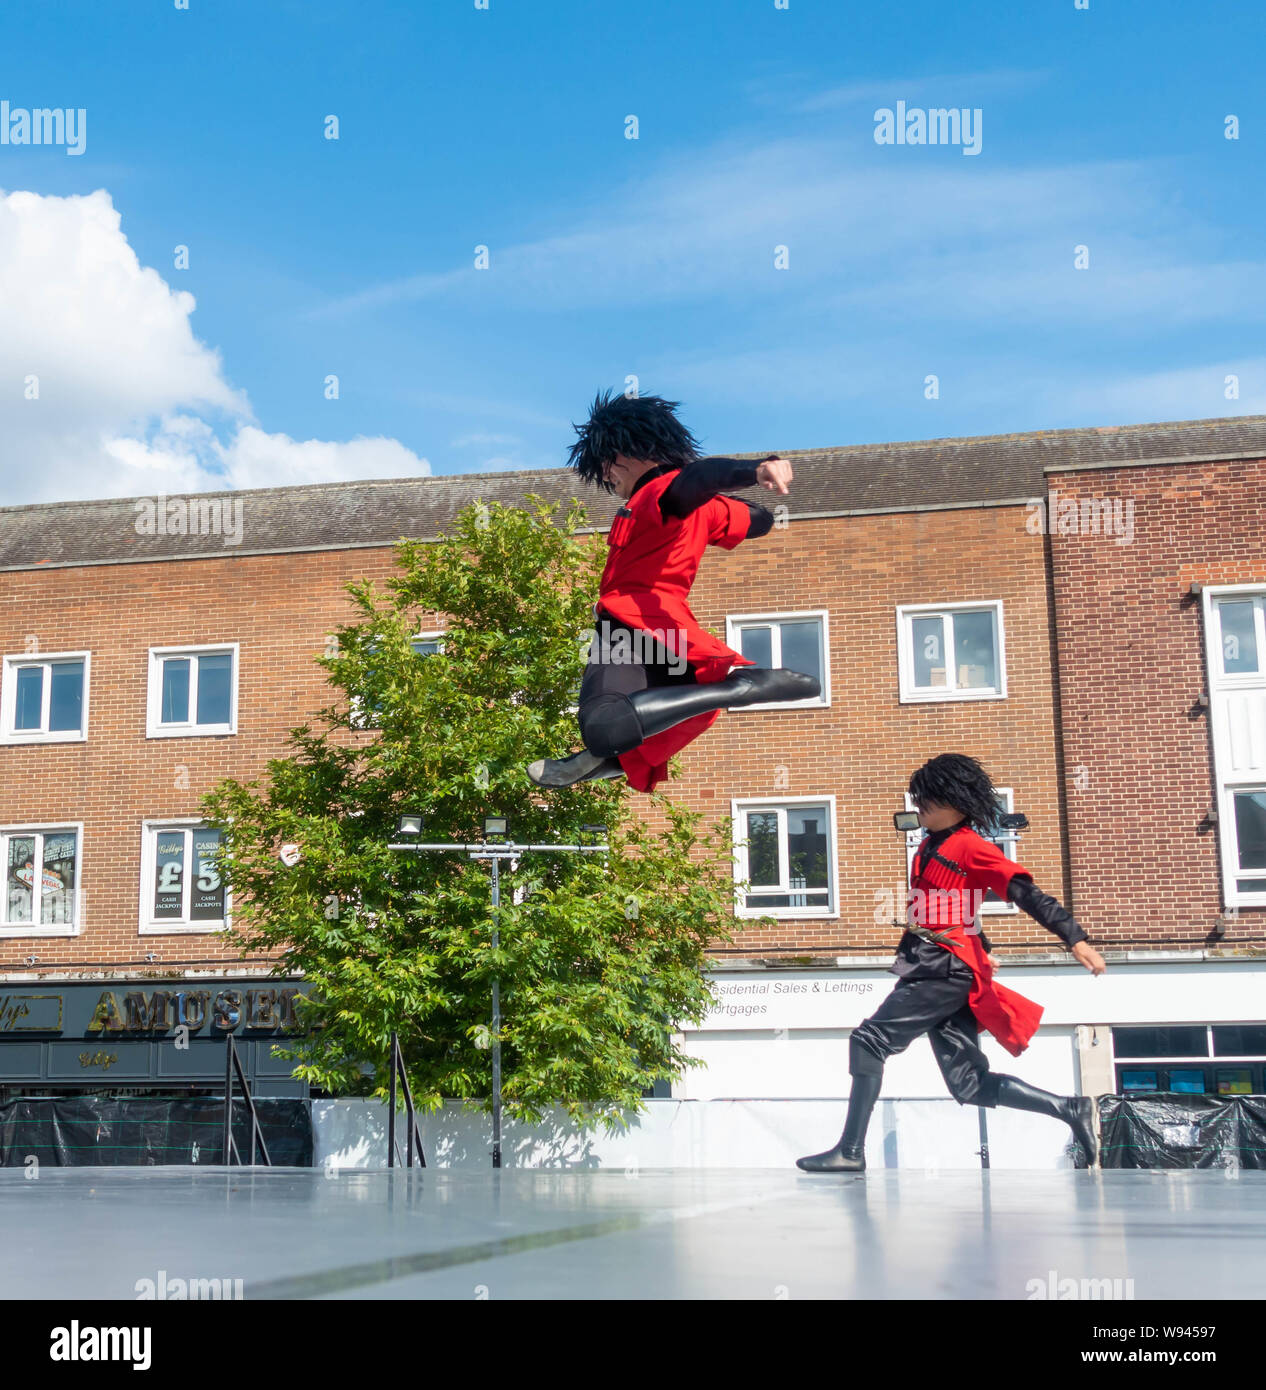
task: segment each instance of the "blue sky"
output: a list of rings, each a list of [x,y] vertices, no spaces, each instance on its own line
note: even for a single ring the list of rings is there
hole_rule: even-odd
[[[626,382],[684,401],[683,416],[710,452],[786,449],[1266,411],[1266,282],[1262,244],[1266,7],[1253,3],[932,3],[863,6],[831,0],[552,2],[253,0],[130,1],[50,0],[0,17],[0,97],[13,106],[86,108],[87,151],[0,146],[0,191],[29,193],[0,225],[0,291],[11,302],[0,365],[14,395],[35,360],[42,370],[39,409],[0,405],[0,477],[9,503],[143,491],[162,479],[187,489],[558,465],[595,389]],[[981,148],[875,144],[875,110],[905,106],[981,109]],[[489,247],[490,269],[473,269],[476,245]],[[339,117],[340,139],[322,138],[327,115]],[[173,268],[175,246],[189,246],[189,269]],[[1089,269],[1074,269],[1075,246],[1089,247]],[[1226,116],[1239,118],[1240,139],[1224,138]]]

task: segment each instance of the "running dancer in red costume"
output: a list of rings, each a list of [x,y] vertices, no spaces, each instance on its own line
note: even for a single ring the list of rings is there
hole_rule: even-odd
[[[608,535],[608,557],[595,610],[597,627],[581,689],[578,716],[584,749],[564,759],[536,761],[527,772],[539,786],[555,788],[590,779],[626,776],[634,788],[648,792],[667,776],[667,761],[713,723],[722,708],[816,697],[821,692],[817,678],[794,671],[760,669],[699,626],[687,597],[707,545],[729,549],[771,530],[774,516],[762,506],[726,495],[726,489],[760,486],[785,495],[794,474],[788,461],[772,456],[759,464],[726,458],[700,458],[694,437],[675,417],[676,404],[654,396],[631,398],[600,393],[568,459],[582,479],[624,498]]]
[[[912,777],[907,788],[927,834],[916,853],[911,880],[910,924],[900,940],[891,972],[901,977],[875,1013],[853,1030],[850,1039],[851,1088],[844,1131],[833,1150],[797,1159],[798,1168],[811,1172],[863,1172],[864,1142],[870,1115],[881,1088],[884,1061],[926,1033],[946,1084],[959,1104],[1027,1110],[1064,1121],[1079,1144],[1088,1167],[1095,1164],[1094,1100],[1087,1096],[1062,1097],[1041,1090],[1016,1077],[991,1071],[978,1042],[978,1029],[986,1029],[1014,1057],[1024,1052],[1043,1014],[1042,1007],[993,980],[994,960],[978,923],[979,907],[988,889],[1014,904],[1063,941],[1082,966],[1098,976],[1106,965],[1070,912],[1035,886],[1030,873],[977,831],[990,832],[999,810],[990,777],[977,761],[963,754],[943,754],[927,762]]]

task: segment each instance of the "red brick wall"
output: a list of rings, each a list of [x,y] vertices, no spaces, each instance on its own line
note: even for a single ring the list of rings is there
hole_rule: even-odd
[[[284,755],[287,732],[332,698],[324,673],[313,661],[337,625],[355,620],[341,585],[349,579],[388,572],[390,552],[374,549],[12,572],[0,576],[0,649],[7,654],[24,652],[32,635],[41,651],[90,650],[89,737],[82,743],[0,746],[0,822],[11,823],[83,821],[80,936],[0,938],[0,968],[18,968],[34,952],[38,970],[71,964],[140,963],[149,951],[159,954],[155,970],[192,961],[237,959],[216,934],[139,934],[141,820],[197,815],[201,796],[226,775],[244,780],[264,774],[267,759]],[[149,739],[145,736],[148,648],[220,642],[239,641],[238,731],[235,735]]]
[[[1217,831],[1198,828],[1215,799],[1207,714],[1194,706],[1205,685],[1201,603],[1189,595],[1190,584],[1266,582],[1266,461],[1236,461],[1051,473],[1048,485],[1066,499],[1112,498],[1133,501],[1133,540],[1123,545],[1108,536],[1051,534],[1062,688],[1072,890],[1076,915],[1098,939],[1148,946],[1260,945],[1266,932],[1266,909],[1244,908],[1220,941],[1209,937],[1221,911]]]
[[[980,758],[1033,821],[1019,854],[1042,888],[1065,895],[1043,540],[1025,530],[1026,509],[1018,505],[800,521],[729,553],[709,553],[694,592],[696,613],[723,634],[725,614],[824,608],[830,613],[832,706],[819,711],[731,712],[685,753],[675,797],[728,816],[731,796],[835,795],[840,917],[742,929],[737,938],[745,955],[887,952],[898,933],[875,920],[877,890],[901,894],[902,846],[889,821],[913,768],[940,751],[966,751]],[[196,960],[233,959],[216,936],[137,934],[141,819],[196,814],[200,796],[222,776],[259,777],[267,759],[285,752],[286,732],[330,699],[323,672],[312,663],[330,631],[353,614],[340,586],[348,579],[391,572],[388,547],[270,557],[248,556],[9,573],[0,577],[0,649],[17,653],[33,633],[43,651],[92,650],[90,734],[86,744],[0,747],[0,819],[10,823],[71,818],[85,822],[83,931],[77,938],[0,939],[0,968],[19,968],[32,950],[44,966],[135,963],[154,950],[163,969]],[[1006,700],[900,705],[894,615],[897,604],[1002,599],[1009,689]],[[239,732],[230,737],[148,740],[145,736],[145,680],[149,646],[240,641]],[[989,933],[998,944],[1052,941],[1023,916],[991,919]]]

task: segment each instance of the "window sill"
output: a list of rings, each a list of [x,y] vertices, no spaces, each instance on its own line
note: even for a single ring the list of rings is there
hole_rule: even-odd
[[[235,726],[208,726],[188,728],[151,728],[147,730],[146,738],[213,737],[235,735],[237,731]]]
[[[78,925],[52,926],[41,924],[29,926],[18,924],[0,925],[0,938],[11,939],[25,939],[33,941],[52,938],[74,937],[80,934],[81,929]]]
[[[814,909],[801,909],[772,907],[763,910],[750,908],[736,909],[734,915],[737,920],[758,920],[769,918],[781,921],[786,920],[839,920],[839,914],[832,908]]]
[[[141,925],[138,929],[138,935],[207,935],[222,934],[228,924],[222,921],[213,922],[189,924],[163,924]]]
[[[87,732],[55,732],[51,733],[41,732],[22,731],[0,735],[0,745],[15,745],[77,743],[87,742]]]
[[[809,711],[830,708],[830,700],[813,699],[809,700],[788,702],[775,702],[738,706],[725,709],[726,714],[739,714],[749,711]]]
[[[954,691],[943,693],[931,693],[903,691],[900,695],[899,703],[904,704],[956,702],[963,701],[998,700],[1007,699],[1005,691],[990,690],[977,692],[971,691]]]

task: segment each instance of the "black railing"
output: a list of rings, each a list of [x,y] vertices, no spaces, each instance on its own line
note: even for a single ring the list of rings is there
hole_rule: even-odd
[[[243,1100],[249,1112],[251,1121],[251,1166],[256,1166],[256,1146],[262,1151],[264,1165],[271,1166],[271,1160],[259,1122],[258,1115],[236,1048],[234,1035],[230,1032],[226,1036],[227,1042],[226,1057],[223,1161],[228,1165],[243,1163],[232,1133],[233,1107],[233,1082],[235,1073],[241,1088]]]
[[[414,1104],[397,1032],[391,1033],[391,1066],[388,1129],[388,1167],[393,1169],[398,1153],[396,1133],[397,1081],[403,1087],[407,1116],[406,1148],[407,1152],[406,1167],[413,1168],[415,1147],[420,1167],[426,1168],[426,1162]]]

